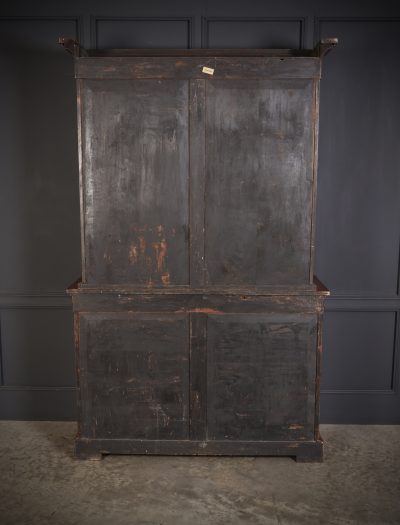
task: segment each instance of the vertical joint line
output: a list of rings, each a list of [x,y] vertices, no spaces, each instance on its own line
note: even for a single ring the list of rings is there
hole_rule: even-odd
[[[3,362],[4,364],[3,355],[3,350],[2,331],[2,318],[0,313],[0,385],[3,386],[4,384],[4,373]]]
[[[204,361],[204,365],[203,372],[205,377],[204,386],[203,398],[204,414],[204,440],[208,441],[208,400],[207,402],[208,394],[208,363],[207,365],[208,357],[208,347],[207,342],[208,336],[207,331],[208,333],[208,317],[209,316],[205,315],[204,320],[204,334],[203,343]]]
[[[396,292],[398,296],[400,293],[400,237],[399,237],[398,256],[397,275]]]
[[[207,120],[207,81],[203,79],[204,85],[204,91],[203,89],[204,97],[204,158],[202,167],[203,177],[203,192],[203,227],[202,240],[203,244],[202,257],[202,282],[203,286],[208,284],[206,277],[207,274],[206,269],[206,254],[205,250],[206,245],[205,241],[206,229],[206,185],[207,181],[206,164],[207,160],[206,141],[207,136],[206,132]]]
[[[317,315],[317,323],[316,346],[316,355],[315,378],[315,388],[314,395],[315,399],[314,408],[314,437],[316,441],[319,437],[320,413],[320,401],[321,379],[322,350],[322,320],[323,316],[320,312]]]
[[[316,148],[317,132],[317,81],[313,79],[313,94],[312,113],[313,111],[312,120],[313,124],[312,141],[312,172],[311,215],[310,236],[309,281],[311,284],[313,281],[314,266],[313,261],[315,254],[315,231],[316,209],[316,156],[317,152]]]
[[[190,78],[188,84],[188,151],[188,189],[188,193],[189,211],[188,215],[189,227],[189,235],[188,258],[188,262],[189,266],[188,271],[188,279],[189,285],[192,285],[192,279],[191,264],[192,256],[191,258],[192,235],[192,210],[191,187],[191,181],[192,177],[191,168],[191,124],[192,102],[192,86]]]
[[[188,391],[188,431],[189,439],[191,439],[192,431],[192,388],[191,371],[192,349],[192,315],[193,314],[189,313],[189,344],[188,375],[189,379],[188,386],[189,393]]]
[[[395,329],[393,347],[392,363],[391,384],[391,390],[397,393],[397,386],[399,374],[398,365],[399,367],[399,322],[400,320],[399,311],[395,311]]]

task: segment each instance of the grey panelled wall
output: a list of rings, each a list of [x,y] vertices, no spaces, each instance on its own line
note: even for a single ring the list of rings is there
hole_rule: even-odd
[[[1,382],[0,389],[0,417],[14,419],[71,419],[75,418],[74,360],[71,305],[63,289],[79,276],[80,260],[78,175],[75,97],[72,60],[55,43],[60,35],[79,39],[85,47],[270,47],[311,48],[320,37],[338,36],[340,45],[324,59],[321,92],[316,249],[316,274],[333,292],[326,304],[321,409],[321,422],[400,423],[398,327],[399,319],[400,156],[397,142],[400,135],[400,69],[400,5],[387,1],[369,2],[338,0],[331,4],[310,0],[302,2],[189,1],[87,2],[50,3],[43,0],[25,4],[16,0],[10,8],[0,7],[1,120],[0,125],[2,255],[0,259]],[[217,342],[220,327],[214,328]]]

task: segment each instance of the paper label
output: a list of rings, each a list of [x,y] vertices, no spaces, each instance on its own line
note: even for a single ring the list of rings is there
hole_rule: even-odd
[[[212,75],[214,74],[214,69],[204,66],[202,69],[202,72],[207,74]]]

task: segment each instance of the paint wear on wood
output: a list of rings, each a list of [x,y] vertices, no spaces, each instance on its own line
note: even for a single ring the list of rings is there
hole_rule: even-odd
[[[325,40],[314,50],[144,50],[85,50],[77,43],[64,38],[61,42],[74,57],[79,96],[81,213],[82,231],[82,279],[68,289],[73,301],[79,394],[79,431],[76,443],[77,457],[96,459],[103,454],[286,455],[309,461],[321,461],[323,449],[318,427],[321,330],[324,297],[329,293],[313,275],[318,100],[321,57],[337,42]]]

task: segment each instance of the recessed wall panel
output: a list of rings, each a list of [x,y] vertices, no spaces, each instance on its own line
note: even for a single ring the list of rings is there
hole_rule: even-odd
[[[0,221],[2,225],[2,245],[3,255],[0,259],[0,290],[14,292],[60,290],[77,278],[80,272],[79,209],[75,94],[73,66],[71,59],[57,43],[58,36],[77,38],[77,19],[54,18],[0,19],[0,65],[2,73],[0,79],[1,105],[0,134],[1,181],[0,204]]]
[[[399,256],[400,218],[400,159],[398,143],[400,132],[400,71],[399,66],[400,44],[400,20],[361,20],[324,20],[320,22],[321,37],[335,36],[340,39],[337,48],[324,59],[321,84],[317,218],[316,257],[316,273],[332,292],[355,292],[367,295],[371,293],[383,295],[396,293]]]
[[[326,313],[324,320],[323,335],[324,348],[323,353],[322,380],[321,389],[326,390],[341,391],[345,390],[358,391],[383,391],[392,389],[392,379],[395,345],[396,316],[395,312],[353,312],[331,312]]]
[[[189,19],[166,19],[158,18],[152,19],[140,18],[132,19],[128,18],[122,19],[112,19],[98,19],[94,21],[96,45],[99,48],[163,48],[167,47],[174,48],[186,48],[190,47],[190,34],[191,28]]]
[[[244,18],[230,19],[215,19],[212,18],[204,20],[205,30],[206,47],[217,48],[301,48],[302,32],[303,28],[301,19],[248,19]]]
[[[1,338],[4,382],[6,386],[32,386],[36,387],[69,386],[75,386],[75,360],[73,338],[73,317],[70,309],[32,308],[15,308],[1,311]]]

